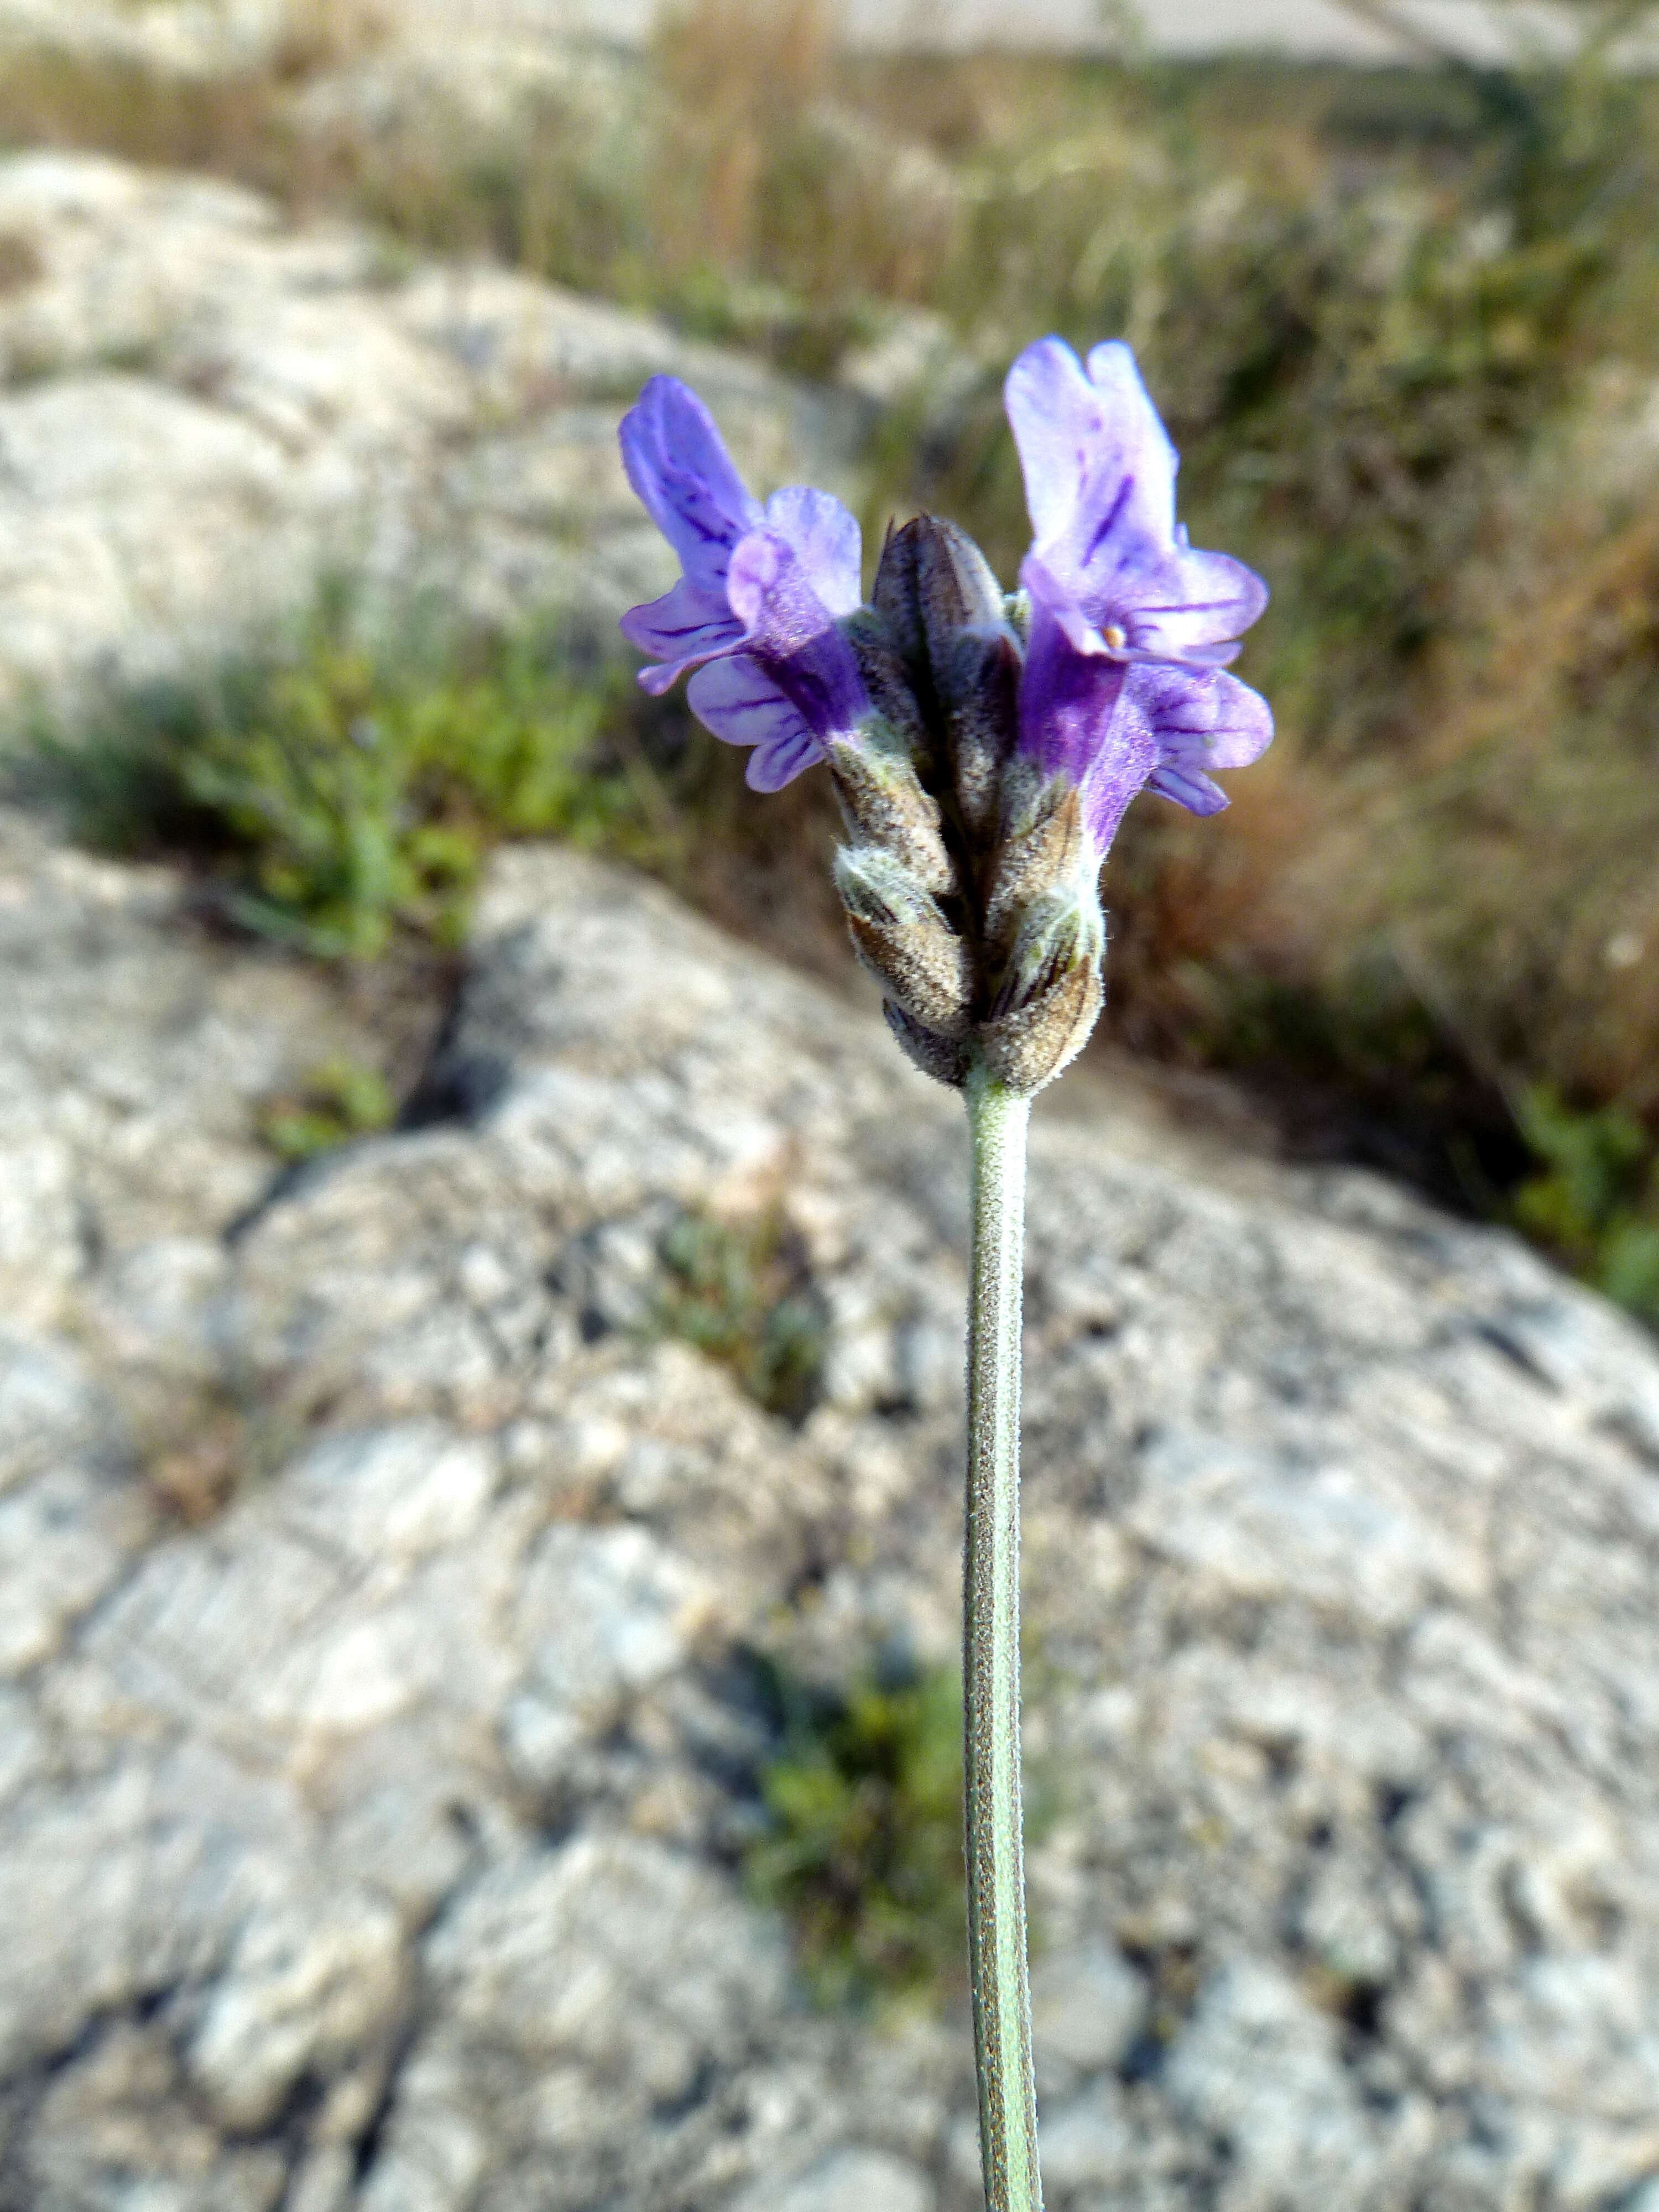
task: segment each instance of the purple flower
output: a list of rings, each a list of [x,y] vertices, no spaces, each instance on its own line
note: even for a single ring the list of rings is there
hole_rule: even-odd
[[[1086,370],[1063,341],[1051,337],[1030,347],[1012,366],[1006,400],[1022,464],[1036,539],[1020,572],[1031,603],[1031,630],[1019,701],[1021,752],[1079,784],[1096,849],[1103,854],[1132,797],[1147,785],[1200,815],[1217,811],[1228,802],[1207,771],[1249,764],[1273,737],[1272,714],[1261,696],[1222,671],[1267,600],[1261,579],[1230,556],[1193,550],[1175,519],[1174,483],[1177,459],[1126,345],[1109,343],[1091,350]]]
[[[853,732],[870,708],[855,659],[835,623],[860,604],[860,536],[856,520],[830,495],[803,486],[780,490],[763,507],[743,486],[707,410],[686,385],[660,374],[650,380],[620,427],[623,462],[635,491],[680,556],[684,575],[664,598],[631,610],[620,626],[629,642],[660,665],[641,671],[641,685],[658,695],[689,670],[688,703],[718,738],[753,749],[745,779],[756,790],[777,790],[824,755],[828,738]]]

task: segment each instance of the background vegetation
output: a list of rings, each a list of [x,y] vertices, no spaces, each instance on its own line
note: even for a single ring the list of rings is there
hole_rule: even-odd
[[[0,139],[86,143],[244,175],[303,207],[345,207],[417,248],[488,253],[756,349],[802,375],[860,374],[885,345],[890,402],[872,413],[871,523],[927,501],[960,516],[1012,574],[1027,528],[998,391],[1006,362],[1035,333],[1131,338],[1184,455],[1183,503],[1195,538],[1250,559],[1275,592],[1243,672],[1273,697],[1281,736],[1218,826],[1145,802],[1111,860],[1113,1034],[1137,1051],[1240,1073],[1273,1098],[1300,1146],[1385,1164],[1468,1206],[1508,1217],[1654,1322],[1659,1313],[1659,82],[1602,61],[1359,71],[1255,63],[866,60],[836,54],[810,0],[697,0],[666,13],[646,57],[567,53],[487,106],[431,86],[380,102],[372,131],[348,92],[376,36],[368,15],[301,14],[277,59],[184,92],[106,62],[18,57],[0,83]],[[222,872],[237,914],[322,953],[368,957],[398,928],[453,932],[488,842],[526,832],[575,835],[655,867],[739,924],[769,930],[772,887],[831,835],[822,793],[745,807],[731,757],[535,640],[455,648],[441,665],[356,655],[325,620],[303,648],[180,696],[124,706],[76,787],[88,828],[126,842],[188,835]],[[834,959],[829,902],[791,915],[787,951]]]

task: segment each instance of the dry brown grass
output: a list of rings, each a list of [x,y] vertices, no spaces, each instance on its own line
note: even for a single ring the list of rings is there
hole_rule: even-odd
[[[91,149],[147,167],[203,170],[262,186],[291,198],[314,197],[322,185],[304,143],[285,127],[284,102],[306,81],[365,56],[385,39],[387,26],[375,0],[287,0],[276,34],[264,57],[238,67],[187,73],[155,67],[134,56],[47,44],[8,47],[0,61],[0,143]]]
[[[653,62],[668,99],[669,129],[660,149],[659,166],[666,186],[658,244],[672,264],[684,268],[705,260],[730,271],[749,261],[757,241],[759,198],[770,150],[780,131],[827,87],[830,58],[829,23],[818,0],[690,0],[661,12],[653,38]]]

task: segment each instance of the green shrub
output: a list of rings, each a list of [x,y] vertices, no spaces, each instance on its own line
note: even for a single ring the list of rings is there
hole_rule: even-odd
[[[746,1854],[745,1873],[752,1894],[787,1914],[795,1927],[802,1972],[823,2003],[867,2003],[882,1998],[929,2002],[958,1989],[964,1978],[965,1914],[962,1840],[963,1742],[960,1679],[952,1669],[867,1674],[842,1694],[811,1689],[776,1666],[766,1666],[763,1686],[782,1729],[780,1747],[760,1777],[768,1825]]]
[[[1656,1327],[1659,1327],[1659,1146],[1640,1121],[1617,1107],[1575,1111],[1547,1085],[1539,1084],[1524,1092],[1519,1109],[1520,1124],[1540,1166],[1516,1191],[1512,1207],[1517,1225],[1606,1293]]]
[[[116,698],[81,732],[39,730],[20,769],[24,787],[57,799],[85,841],[110,850],[194,848],[212,872],[224,913],[237,924],[323,958],[374,958],[400,927],[455,942],[488,849],[503,837],[550,835],[620,848],[649,841],[638,777],[602,745],[630,709],[627,678],[615,668],[583,681],[556,657],[526,641],[412,661],[393,649],[378,654],[350,641],[343,615],[325,608],[295,650],[247,659],[194,682],[150,686]]]
[[[776,1206],[738,1222],[689,1212],[672,1225],[661,1244],[665,1284],[658,1303],[654,1323],[663,1333],[681,1338],[729,1367],[747,1393],[769,1411],[798,1423],[816,1402],[826,1343],[827,1317],[822,1299],[812,1285],[801,1243]]]
[[[390,1127],[396,1114],[395,1103],[385,1077],[376,1069],[353,1060],[338,1058],[322,1063],[309,1072],[298,1094],[269,1101],[258,1118],[258,1130],[263,1141],[283,1161],[296,1164],[356,1138],[374,1134]]]

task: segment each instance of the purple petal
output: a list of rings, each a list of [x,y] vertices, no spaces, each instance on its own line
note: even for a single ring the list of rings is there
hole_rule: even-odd
[[[749,650],[779,686],[798,706],[810,727],[820,736],[852,731],[870,708],[854,653],[809,581],[795,549],[769,526],[750,533],[732,551],[727,591],[733,612],[744,625]]]
[[[713,662],[697,672],[688,686],[687,699],[694,712],[719,738],[735,745],[754,748],[745,776],[751,789],[775,791],[823,757],[825,750],[801,713],[757,661],[744,653]]]
[[[1199,817],[1209,817],[1224,811],[1231,803],[1225,792],[1207,775],[1165,766],[1154,771],[1145,787],[1182,805],[1185,810]]]
[[[1124,711],[1144,721],[1156,745],[1157,763],[1147,785],[1199,816],[1217,813],[1229,803],[1226,794],[1207,773],[1211,769],[1244,766],[1255,761],[1271,742],[1273,721],[1266,701],[1237,679],[1220,672],[1147,664],[1133,668],[1126,689]]]
[[[1088,828],[1097,851],[1103,855],[1128,805],[1140,789],[1152,787],[1200,815],[1218,812],[1228,801],[1208,770],[1249,764],[1264,750],[1273,735],[1272,714],[1261,696],[1226,673],[1164,663],[1127,663],[1115,657],[1077,653],[1048,608],[1038,603],[1019,697],[1020,750],[1049,773],[1063,774],[1080,787]]]
[[[665,691],[687,670],[743,642],[744,627],[732,614],[724,592],[716,594],[684,577],[671,591],[657,600],[629,610],[619,624],[623,637],[640,652],[663,664],[640,672],[641,686],[655,696]]]
[[[1182,549],[1176,551],[1169,596],[1141,600],[1124,615],[1124,627],[1132,649],[1157,659],[1201,661],[1214,665],[1234,657],[1230,645],[1258,619],[1267,602],[1267,588],[1249,567],[1224,554]]]
[[[1206,744],[1209,766],[1225,770],[1250,765],[1268,748],[1274,733],[1273,716],[1267,701],[1255,690],[1225,672],[1216,672],[1208,679],[1212,720]]]
[[[1020,567],[1020,582],[1032,599],[1034,608],[1041,608],[1060,627],[1075,652],[1085,656],[1105,655],[1109,650],[1101,633],[1081,607],[1073,591],[1035,551],[1027,554]]]
[[[1086,374],[1068,347],[1051,337],[1027,349],[1009,374],[1006,403],[1024,468],[1036,539],[1020,573],[1034,602],[1042,602],[1078,653],[1217,667],[1234,658],[1235,641],[1262,612],[1267,592],[1249,569],[1224,555],[1193,550],[1174,517],[1175,454],[1127,347],[1114,341],[1092,349]]]
[[[787,487],[772,495],[765,508],[766,524],[791,546],[813,592],[833,617],[851,615],[862,601],[861,534],[857,519],[834,496],[810,487]]]
[[[1128,690],[1135,711],[1145,715],[1157,738],[1162,763],[1196,763],[1207,770],[1249,765],[1266,750],[1273,734],[1271,710],[1263,698],[1237,678],[1219,670],[1198,671],[1171,665],[1144,664],[1131,670]]]
[[[676,378],[660,375],[650,379],[619,428],[623,458],[629,482],[657,525],[678,553],[688,578],[709,588],[719,588],[731,545],[762,519],[762,509],[743,485],[708,411],[695,393]]]
[[[1105,656],[1078,653],[1046,605],[1037,604],[1018,696],[1019,750],[1048,774],[1061,774],[1080,787],[1092,774],[1110,776],[1121,769],[1124,782],[1123,807],[1157,764],[1158,752],[1149,727],[1139,723],[1130,732],[1129,755],[1120,746],[1103,769],[1103,757],[1112,751],[1118,704],[1130,672],[1123,661]]]
[[[1011,369],[1005,389],[1006,405],[1020,456],[1037,547],[1064,549],[1067,564],[1086,568],[1095,550],[1108,533],[1147,541],[1155,550],[1168,547],[1173,537],[1176,455],[1127,345],[1109,343],[1093,349],[1086,374],[1070,348],[1055,337],[1029,347]]]

